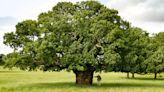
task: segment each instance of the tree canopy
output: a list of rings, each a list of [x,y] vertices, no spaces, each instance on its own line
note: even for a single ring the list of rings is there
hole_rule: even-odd
[[[129,27],[129,23],[121,19],[122,18],[118,15],[118,11],[113,9],[109,9],[103,5],[98,2],[94,1],[85,1],[87,2],[82,2],[74,4],[67,2],[60,2],[50,11],[43,13],[39,15],[37,20],[26,20],[21,22],[16,25],[16,32],[9,33],[5,34],[4,39],[4,44],[8,45],[16,50],[13,54],[9,55],[8,59],[16,57],[15,59],[9,60],[7,65],[11,65],[19,67],[22,69],[34,70],[39,68],[44,71],[58,71],[64,69],[73,70],[76,75],[82,71],[89,71],[93,74],[94,71],[99,71],[107,69],[112,64],[121,59],[121,56],[117,52],[119,51],[117,50],[124,42],[123,37]],[[20,52],[15,48],[21,48]],[[12,61],[12,64],[9,62]]]

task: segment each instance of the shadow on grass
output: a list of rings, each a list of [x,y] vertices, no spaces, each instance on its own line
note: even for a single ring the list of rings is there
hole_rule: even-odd
[[[121,88],[119,87],[124,88],[135,87],[133,88],[137,87],[135,88],[140,87],[142,88],[143,87],[150,87],[163,88],[164,86],[163,84],[159,85],[161,84],[156,85],[158,84],[152,84],[148,83],[150,84],[146,83],[147,84],[143,83],[104,83],[100,86],[96,86],[98,85],[94,84],[90,86],[82,85],[84,86],[80,85],[77,85],[73,82],[65,83],[67,82],[61,82],[57,83],[38,83],[27,85],[26,84],[26,88],[27,86],[29,87],[44,88],[62,88],[60,89],[64,88],[62,89],[73,88],[117,88],[117,87]]]
[[[164,80],[164,78],[156,78],[158,79],[150,78],[135,78],[133,79],[140,80]]]
[[[158,80],[163,80],[164,82],[164,77],[162,77],[155,79],[152,77],[153,78],[141,77],[130,78],[124,77],[120,77],[123,79],[136,80],[153,80],[151,81]]]
[[[14,71],[11,70],[7,71],[0,71],[0,73],[19,73],[21,71]]]

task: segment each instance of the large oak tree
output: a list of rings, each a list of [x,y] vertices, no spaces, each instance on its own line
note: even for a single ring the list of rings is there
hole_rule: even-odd
[[[45,71],[59,71],[65,69],[70,71],[71,69],[75,73],[76,77],[76,84],[85,84],[90,85],[92,84],[93,74],[96,71],[109,70],[115,63],[120,61],[121,57],[119,53],[122,50],[118,50],[124,46],[124,34],[126,34],[129,27],[129,23],[121,19],[119,15],[117,10],[111,9],[108,8],[98,2],[94,1],[87,1],[85,2],[80,2],[75,4],[68,2],[60,2],[50,11],[43,13],[39,15],[37,20],[26,20],[21,22],[16,25],[16,32],[10,33],[5,34],[4,39],[5,44],[15,48],[14,53],[10,54],[6,60],[6,65],[12,67],[18,67],[24,70],[32,70],[39,69]]]

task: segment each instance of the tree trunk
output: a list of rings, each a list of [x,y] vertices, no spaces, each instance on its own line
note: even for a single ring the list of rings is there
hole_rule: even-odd
[[[127,72],[127,78],[129,78],[129,72]]]
[[[74,71],[74,72],[76,76],[76,84],[83,85],[92,85],[93,81],[93,75],[94,71],[93,70],[81,71],[76,71],[78,70]]]
[[[134,72],[132,72],[132,78],[136,77],[134,76]]]
[[[157,73],[155,71],[154,75],[154,79],[157,79]]]

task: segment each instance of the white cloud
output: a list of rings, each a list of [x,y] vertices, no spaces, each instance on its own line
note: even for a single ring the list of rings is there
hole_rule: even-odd
[[[6,26],[4,27],[0,27],[0,53],[6,54],[12,52],[13,50],[7,46],[3,44],[3,37],[4,33],[5,33],[9,32],[14,31],[15,27],[11,26]]]
[[[4,17],[0,17],[0,26],[6,26],[11,25],[15,25],[17,22],[16,18],[10,16],[6,16]]]
[[[126,20],[131,22],[133,24],[131,25],[137,26],[142,28],[150,33],[157,33],[161,31],[164,31],[164,25],[163,27],[164,21],[164,0],[109,0],[107,4],[107,5],[109,8],[113,8],[118,10],[120,15]]]

